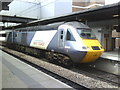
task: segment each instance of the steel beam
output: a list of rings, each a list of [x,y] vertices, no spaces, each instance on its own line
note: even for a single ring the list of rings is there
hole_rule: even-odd
[[[1,19],[2,22],[6,22],[19,23],[25,23],[33,21],[38,19],[28,18],[22,17],[12,16],[0,15]]]

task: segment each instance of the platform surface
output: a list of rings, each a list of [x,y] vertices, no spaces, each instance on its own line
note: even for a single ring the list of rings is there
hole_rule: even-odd
[[[120,54],[119,50],[115,50],[113,51],[105,52],[100,56],[103,58],[112,60],[116,61],[120,61],[120,59],[119,52]]]
[[[2,67],[2,70],[0,70],[0,75],[2,72],[2,81],[0,82],[3,89],[4,88],[71,88],[71,87],[64,83],[44,73],[25,63],[10,55],[0,50],[0,59],[1,57],[0,63],[0,67]],[[1,81],[1,76],[0,79]]]

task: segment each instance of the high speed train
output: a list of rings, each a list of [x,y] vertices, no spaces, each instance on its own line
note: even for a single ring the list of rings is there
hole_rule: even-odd
[[[45,25],[38,26],[34,26],[23,28],[16,29],[10,32],[7,32],[6,34],[6,38],[5,42],[10,46],[15,47],[13,48],[17,47],[17,49],[25,50],[31,53],[34,53],[30,50],[29,50],[30,48],[34,48],[41,51],[38,51],[42,54],[43,54],[50,60],[57,60],[65,64],[76,63],[87,63],[92,62],[99,58],[103,52],[104,50],[102,47],[102,46],[96,38],[96,37],[90,28],[86,25],[80,22],[74,21],[70,21],[72,22],[67,22],[57,23]],[[25,49],[26,47],[27,49]]]

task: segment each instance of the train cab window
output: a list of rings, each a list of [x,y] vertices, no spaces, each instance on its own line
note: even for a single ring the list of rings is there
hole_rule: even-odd
[[[91,29],[79,29],[78,27],[77,31],[80,37],[84,39],[96,39],[96,37],[94,33],[93,33]]]
[[[71,34],[69,30],[67,30],[67,33],[66,40],[71,41],[75,41],[75,39],[72,34]]]

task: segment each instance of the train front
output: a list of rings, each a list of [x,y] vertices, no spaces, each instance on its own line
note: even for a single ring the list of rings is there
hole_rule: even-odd
[[[84,57],[81,61],[81,63],[87,63],[92,62],[99,58],[103,52],[104,50],[102,47],[102,46],[96,38],[96,37],[92,31],[91,29],[82,28],[78,29],[80,28],[77,28],[77,32],[82,40],[84,46],[81,48],[86,51],[87,51],[85,56]]]

